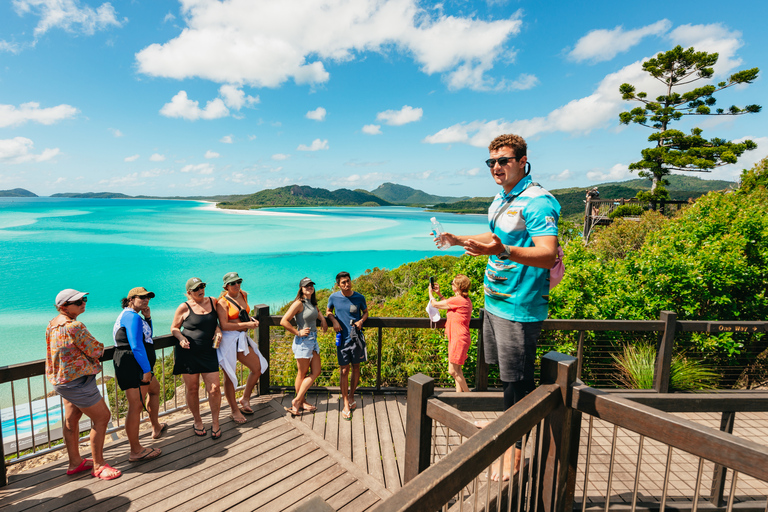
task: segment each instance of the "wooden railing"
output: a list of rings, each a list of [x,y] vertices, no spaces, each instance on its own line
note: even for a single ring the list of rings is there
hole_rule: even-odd
[[[725,505],[723,493],[727,469],[732,472],[727,511],[733,509],[738,474],[746,474],[768,485],[768,447],[732,435],[727,428],[712,429],[670,413],[675,412],[722,412],[724,425],[732,427],[735,412],[768,411],[768,392],[742,391],[672,394],[651,391],[599,390],[586,386],[576,379],[577,359],[551,352],[542,358],[541,373],[542,385],[483,429],[477,429],[462,411],[501,410],[500,393],[433,393],[434,380],[418,373],[409,380],[405,472],[406,486],[376,508],[375,512],[412,511],[462,508],[466,486],[474,493],[474,511],[479,497],[482,510],[509,510],[517,500],[517,510],[565,511],[586,510],[593,417],[614,425],[614,435],[604,504],[596,504],[596,510],[636,510],[644,439],[653,439],[668,446],[664,488],[659,510],[665,510],[672,448],[699,458],[698,472],[693,495],[687,508],[694,512],[698,509],[704,459],[715,463],[708,510]],[[620,428],[640,434],[632,505],[610,506],[612,474],[616,448],[616,431]],[[537,435],[540,448],[531,450],[531,461],[509,484],[498,483],[497,491],[488,480],[483,488],[477,484],[477,476],[540,422],[542,426]],[[460,434],[467,440],[436,462],[431,461],[434,439],[430,432],[434,421]],[[574,506],[582,413],[590,416],[583,488],[585,493],[579,507]],[[744,510],[766,510],[766,502],[758,502],[752,507],[740,507]],[[676,502],[674,510],[687,509]]]
[[[635,198],[627,199],[587,199],[585,202],[585,210],[583,232],[582,237],[587,242],[593,228],[598,225],[609,225],[613,220],[608,216],[617,208],[626,204],[647,205],[651,210],[659,212],[664,215],[674,212],[691,203],[687,201],[667,200],[653,201],[646,203],[641,202]]]

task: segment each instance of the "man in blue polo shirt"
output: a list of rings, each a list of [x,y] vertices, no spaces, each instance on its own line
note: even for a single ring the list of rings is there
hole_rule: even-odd
[[[489,208],[488,215],[490,232],[464,237],[445,232],[437,242],[463,246],[469,256],[489,255],[484,281],[486,318],[483,327],[483,337],[486,363],[499,365],[506,410],[534,389],[534,366],[537,342],[543,323],[548,314],[549,270],[556,263],[558,244],[558,224],[560,205],[554,197],[531,179],[525,139],[517,135],[507,134],[495,138],[489,146],[490,158],[486,161],[495,182],[502,187]],[[511,464],[506,463],[501,476],[498,468],[494,468],[493,479],[508,479]],[[515,472],[519,469],[521,455],[520,442],[515,453]]]
[[[359,331],[368,317],[368,312],[365,298],[362,294],[353,291],[351,278],[349,272],[340,272],[336,277],[336,282],[341,290],[331,294],[328,300],[326,315],[330,317],[335,331],[340,334],[340,340],[337,346],[337,356],[340,369],[340,386],[344,404],[342,415],[343,420],[351,420],[351,411],[357,407],[353,397],[360,379],[360,363],[367,361],[367,355],[364,344],[354,335],[352,325]],[[351,365],[351,381],[348,386]]]

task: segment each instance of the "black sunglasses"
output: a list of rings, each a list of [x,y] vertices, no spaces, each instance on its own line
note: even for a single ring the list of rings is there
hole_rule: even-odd
[[[203,291],[206,287],[206,284],[203,284],[199,285],[190,291],[195,292],[199,291],[202,289]]]
[[[68,302],[64,305],[67,306],[72,305],[76,306],[80,306],[87,302],[87,297],[82,297],[82,298],[76,301],[72,302]]]
[[[142,299],[149,299],[153,298],[149,295],[138,295],[134,297],[144,300]]]
[[[485,161],[485,162],[489,168],[493,168],[497,162],[502,167],[506,165],[511,160],[518,160],[518,158],[516,157],[501,157],[497,159],[489,159]]]
[[[243,282],[242,279],[228,283],[228,285],[239,285]]]

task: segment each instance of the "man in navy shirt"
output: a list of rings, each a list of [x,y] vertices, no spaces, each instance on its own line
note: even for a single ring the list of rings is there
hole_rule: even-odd
[[[342,414],[343,419],[351,421],[351,411],[357,407],[353,397],[360,379],[360,363],[367,359],[367,354],[363,345],[362,350],[352,344],[359,342],[353,339],[354,330],[350,329],[353,325],[359,332],[368,316],[368,312],[365,298],[362,294],[353,291],[351,278],[349,272],[340,272],[336,277],[336,282],[340,289],[329,296],[326,315],[330,317],[335,331],[340,334],[340,340],[337,345],[337,356],[340,369],[340,385],[344,403]],[[351,386],[348,384],[350,365],[352,369]]]

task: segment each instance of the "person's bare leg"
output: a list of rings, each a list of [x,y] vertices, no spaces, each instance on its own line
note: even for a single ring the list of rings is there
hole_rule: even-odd
[[[353,363],[352,366],[351,382],[350,391],[350,401],[354,401],[354,395],[358,386],[360,378],[360,363]]]
[[[449,363],[449,374],[454,378],[455,382],[456,392],[469,392],[469,389],[462,371],[462,366],[454,363]]]
[[[140,457],[144,449],[139,440],[139,427],[142,408],[141,394],[139,387],[125,390],[126,397],[128,401],[128,409],[125,420],[125,430],[130,446],[130,456],[134,457]]]
[[[205,428],[200,414],[199,399],[199,374],[182,374],[183,381],[185,385],[185,397],[188,408],[193,417],[193,425],[196,430],[201,431]]]
[[[110,411],[103,399],[94,405],[80,410],[92,420],[92,426],[90,434],[90,444],[92,457],[94,462],[93,467],[93,471],[97,471],[104,463],[103,452],[106,431],[111,415]]]
[[[79,423],[83,413],[79,408],[67,400],[62,398],[64,405],[64,410],[65,416],[62,425],[62,434],[67,453],[69,460],[69,465],[68,470],[74,470],[78,468],[83,460],[79,451]]]
[[[511,475],[515,474],[519,471],[522,457],[522,450],[515,448],[514,463],[514,470],[512,470],[512,447],[511,447],[505,451],[504,456],[502,477],[504,481],[508,481]],[[492,474],[491,478],[494,482],[499,480],[499,461],[497,460],[492,467]]]
[[[212,424],[212,428],[214,431],[218,431],[220,427],[219,421],[221,402],[221,388],[218,371],[201,374],[208,391],[208,402],[211,412]]]
[[[305,410],[313,411],[317,409],[306,402],[306,394],[308,390],[315,381],[319,376],[321,371],[321,359],[319,354],[315,351],[313,351],[310,366],[310,373],[305,378],[305,380],[309,380],[309,384],[307,385],[307,389],[304,393],[303,406]]]
[[[146,405],[150,422],[152,426],[153,437],[159,436],[162,429],[162,425],[159,421],[159,407],[160,385],[156,378],[153,375],[148,386],[142,386],[142,394],[149,397],[148,398]]]
[[[257,384],[261,375],[261,369],[259,357],[253,350],[250,350],[246,356],[243,352],[238,352],[237,355],[238,360],[244,365],[249,368],[250,372],[246,381],[242,397],[239,402],[240,406],[247,410],[251,410],[250,400],[253,390]]]
[[[225,373],[225,383],[224,387],[226,400],[230,407],[232,416],[236,423],[243,423],[247,420],[240,411],[236,397],[234,384],[230,380],[226,372]]]
[[[340,387],[342,398],[344,402],[342,414],[348,416],[350,412],[349,405],[349,382],[348,382],[350,370],[350,365],[340,366]]]
[[[297,374],[297,383],[299,375],[302,377],[296,392],[296,396],[292,401],[292,407],[296,412],[300,412],[303,408],[303,405],[306,393],[313,382],[311,378],[307,373],[311,364],[311,358],[300,358],[296,360],[298,369]]]

